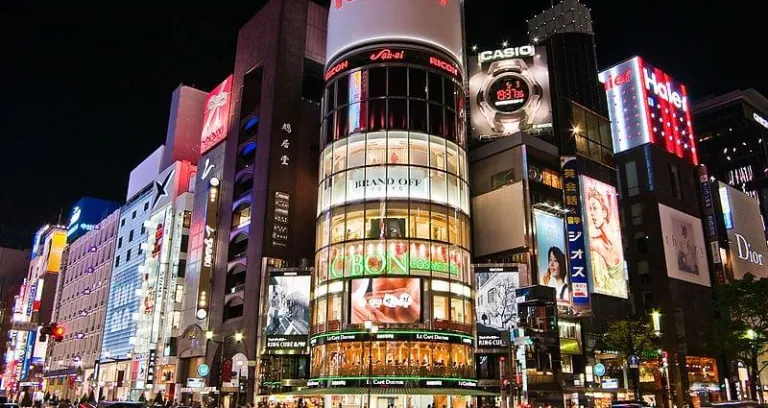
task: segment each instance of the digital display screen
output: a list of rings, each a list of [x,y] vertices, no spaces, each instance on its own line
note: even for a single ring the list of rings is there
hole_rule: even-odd
[[[421,281],[416,278],[374,278],[370,279],[355,279],[351,281],[351,324],[361,324],[368,320],[378,323],[406,324],[419,322],[421,318]]]
[[[491,104],[498,110],[504,112],[513,112],[518,110],[523,107],[528,100],[530,95],[530,88],[526,81],[514,74],[510,76],[504,76],[490,85],[488,96]]]

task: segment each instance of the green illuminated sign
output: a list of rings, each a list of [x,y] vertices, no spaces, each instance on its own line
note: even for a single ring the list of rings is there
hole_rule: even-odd
[[[383,253],[338,255],[332,260],[330,267],[330,275],[331,279],[341,278],[345,277],[344,271],[346,270],[346,277],[374,276],[387,275],[408,275],[408,270],[421,270],[448,273],[455,275],[459,274],[458,265],[447,262],[430,260],[420,257],[409,257],[408,251],[398,255],[387,251]]]

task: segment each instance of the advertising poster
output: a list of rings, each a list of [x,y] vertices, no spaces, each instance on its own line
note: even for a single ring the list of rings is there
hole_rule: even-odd
[[[473,139],[491,139],[510,135],[521,132],[532,134],[552,131],[552,115],[548,69],[546,51],[544,47],[529,45],[522,46],[496,50],[481,51],[475,56],[469,58],[469,87],[471,135]]]
[[[627,299],[628,295],[627,282],[621,236],[616,188],[607,184],[582,175],[582,188],[584,215],[587,226],[587,242],[589,251],[590,269],[592,278],[593,292],[609,296]]]
[[[659,212],[664,240],[664,250],[668,276],[672,278],[711,287],[701,219],[697,218],[666,206],[659,204]]]
[[[351,324],[361,324],[368,320],[378,323],[405,324],[420,322],[421,318],[421,281],[417,278],[374,278],[370,279],[355,279],[351,281]]]
[[[233,76],[231,75],[209,93],[205,101],[200,153],[205,153],[226,138],[229,125],[229,116],[232,96]]]
[[[309,331],[309,307],[310,275],[294,275],[292,276],[270,276],[268,291],[268,300],[267,323],[264,334],[281,336],[290,335],[307,335]]]
[[[517,305],[515,293],[516,289],[520,287],[519,273],[517,268],[491,267],[475,267],[476,291],[475,301],[477,333],[477,344],[479,348],[499,348],[508,346],[510,331],[516,327],[517,311]]]
[[[742,279],[749,272],[757,278],[768,278],[768,249],[763,228],[763,222],[758,201],[740,191],[721,182],[718,182],[718,189],[721,207],[728,238],[730,242],[728,262],[732,273],[727,278],[738,280]]]
[[[560,160],[563,174],[563,186],[565,206],[568,212],[566,217],[567,239],[567,249],[569,268],[571,304],[573,312],[577,314],[587,314],[591,312],[588,274],[587,270],[586,241],[584,227],[582,220],[581,192],[579,180],[579,162],[573,157],[564,157]]]
[[[565,231],[563,219],[559,217],[537,210],[533,210],[536,238],[538,281],[540,285],[551,287],[555,289],[556,298],[559,306],[570,306],[570,289],[566,256]]]

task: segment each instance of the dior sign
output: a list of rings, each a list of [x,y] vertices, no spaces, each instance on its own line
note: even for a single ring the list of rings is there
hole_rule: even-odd
[[[735,235],[737,243],[738,256],[739,258],[750,262],[756,265],[763,265],[763,255],[758,252],[754,250],[752,246],[743,235],[737,233],[733,235]]]

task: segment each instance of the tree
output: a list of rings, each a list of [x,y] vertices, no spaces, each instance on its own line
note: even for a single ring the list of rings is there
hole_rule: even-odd
[[[145,392],[142,392],[138,400],[140,402],[146,402],[146,397],[144,393]]]
[[[620,358],[626,363],[630,355],[640,356],[651,354],[658,350],[658,335],[647,322],[627,319],[622,319],[611,322],[606,333],[604,333],[601,340],[602,346],[612,351],[617,352]],[[632,368],[632,373],[635,398],[640,400],[639,385],[639,368]]]
[[[758,361],[761,356],[768,354],[768,300],[768,279],[764,278],[757,280],[754,275],[747,273],[743,279],[733,281],[725,285],[716,286],[714,290],[715,307],[718,315],[715,326],[717,347],[725,354],[728,360],[736,360],[741,361],[749,367],[752,380],[750,384],[750,395],[759,397],[762,393],[757,393],[760,372],[766,367],[758,367]]]

